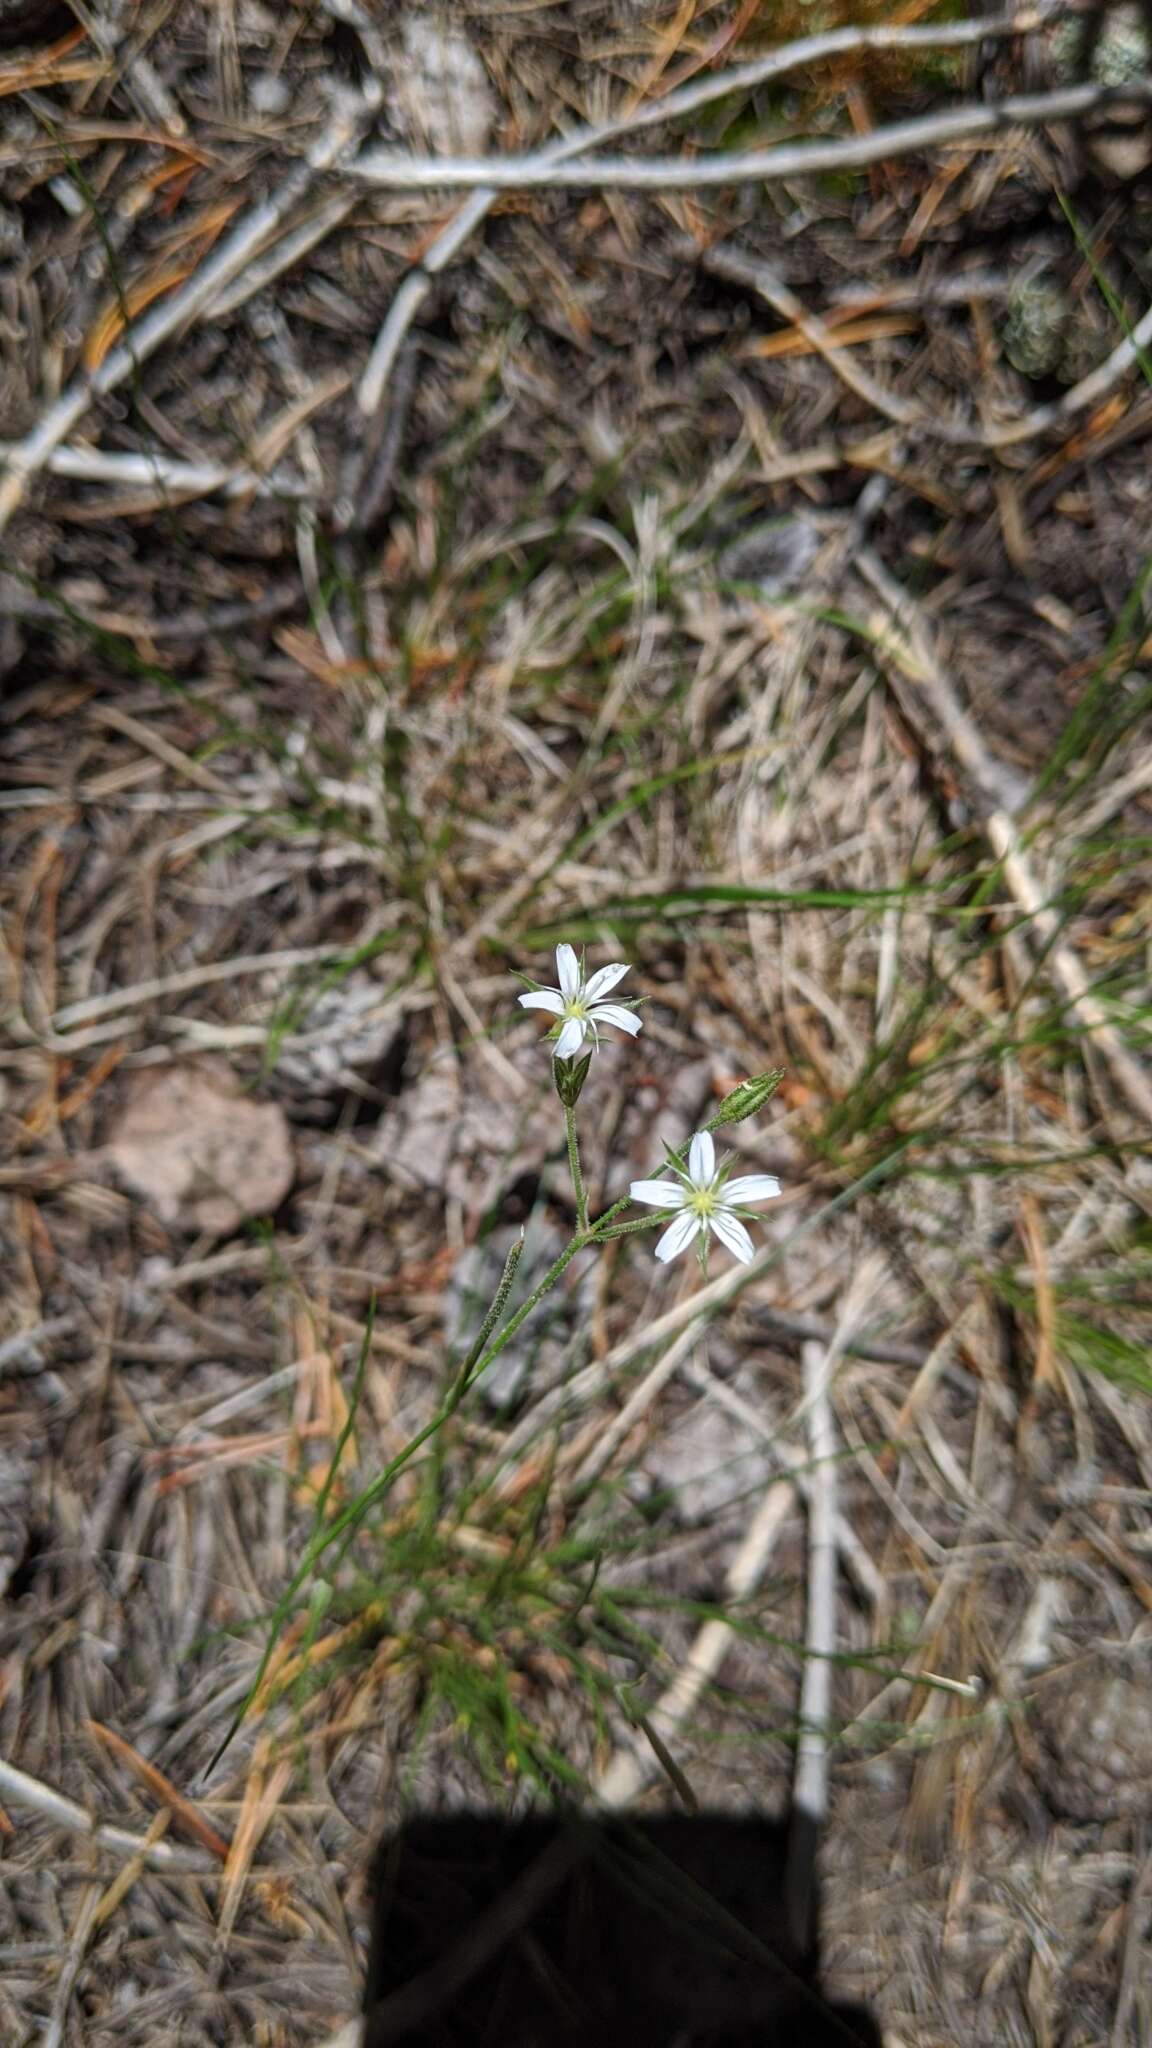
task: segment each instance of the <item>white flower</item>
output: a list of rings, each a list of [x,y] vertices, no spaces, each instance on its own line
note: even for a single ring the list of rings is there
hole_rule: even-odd
[[[580,1052],[588,1036],[597,1041],[599,1024],[611,1024],[634,1036],[641,1028],[641,1021],[626,1006],[601,1001],[629,970],[628,964],[616,963],[604,966],[584,982],[573,948],[565,943],[556,947],[557,990],[541,990],[519,996],[521,1006],[545,1011],[563,1021],[553,1049],[553,1058],[568,1059]]]
[[[781,1186],[776,1178],[761,1173],[728,1179],[729,1163],[717,1167],[712,1135],[706,1131],[696,1133],[691,1142],[687,1171],[675,1167],[679,1180],[642,1180],[631,1183],[631,1200],[678,1214],[656,1244],[656,1256],[665,1263],[684,1251],[698,1235],[704,1255],[711,1231],[741,1262],[750,1262],[754,1255],[753,1243],[738,1213],[744,1205],[779,1196]]]

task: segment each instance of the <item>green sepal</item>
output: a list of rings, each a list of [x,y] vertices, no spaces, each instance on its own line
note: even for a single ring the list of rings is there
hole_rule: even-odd
[[[582,1057],[553,1061],[553,1073],[556,1090],[560,1100],[566,1108],[574,1108],[579,1100],[592,1060],[594,1052],[590,1051]]]

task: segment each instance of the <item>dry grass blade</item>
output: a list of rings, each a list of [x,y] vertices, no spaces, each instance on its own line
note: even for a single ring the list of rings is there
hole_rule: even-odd
[[[257,1850],[276,1813],[293,1775],[294,1766],[290,1760],[282,1759],[270,1767],[266,1750],[259,1745],[246,1781],[235,1832],[224,1867],[218,1926],[220,1943],[226,1945],[232,1936],[246,1883]]]
[[[116,1759],[125,1764],[155,1801],[168,1810],[175,1826],[222,1862],[227,1863],[230,1845],[199,1811],[193,1802],[186,1798],[160,1770],[113,1730],[91,1720],[88,1724],[90,1732]]]
[[[1093,993],[1088,972],[1060,935],[1060,922],[1040,884],[1017,823],[1003,800],[1009,781],[958,701],[954,688],[937,663],[915,606],[870,551],[861,551],[859,568],[888,605],[894,622],[911,640],[917,672],[917,695],[901,685],[899,668],[892,669],[893,684],[912,723],[918,724],[922,700],[930,706],[932,716],[978,797],[984,826],[1012,897],[1030,922],[1071,1011],[1103,1055],[1117,1087],[1146,1129],[1152,1127],[1152,1080],[1117,1030],[1104,1003]]]

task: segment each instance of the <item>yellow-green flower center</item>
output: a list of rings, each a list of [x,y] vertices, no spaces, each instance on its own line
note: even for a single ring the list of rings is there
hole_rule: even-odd
[[[690,1192],[688,1206],[695,1215],[704,1218],[714,1214],[718,1206],[715,1194],[711,1186],[702,1188],[694,1187]]]
[[[577,996],[566,999],[563,1012],[564,1020],[585,1020],[588,1014],[586,1004],[581,996]]]

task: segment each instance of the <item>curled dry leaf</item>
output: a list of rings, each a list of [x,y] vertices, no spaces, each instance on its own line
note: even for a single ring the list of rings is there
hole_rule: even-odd
[[[253,1101],[223,1062],[206,1061],[193,1065],[164,1067],[139,1077],[109,1139],[105,1154],[128,1186],[152,1205],[165,1223],[193,1231],[225,1236],[245,1219],[275,1210],[291,1187],[295,1168],[287,1121],[278,1105]]]

